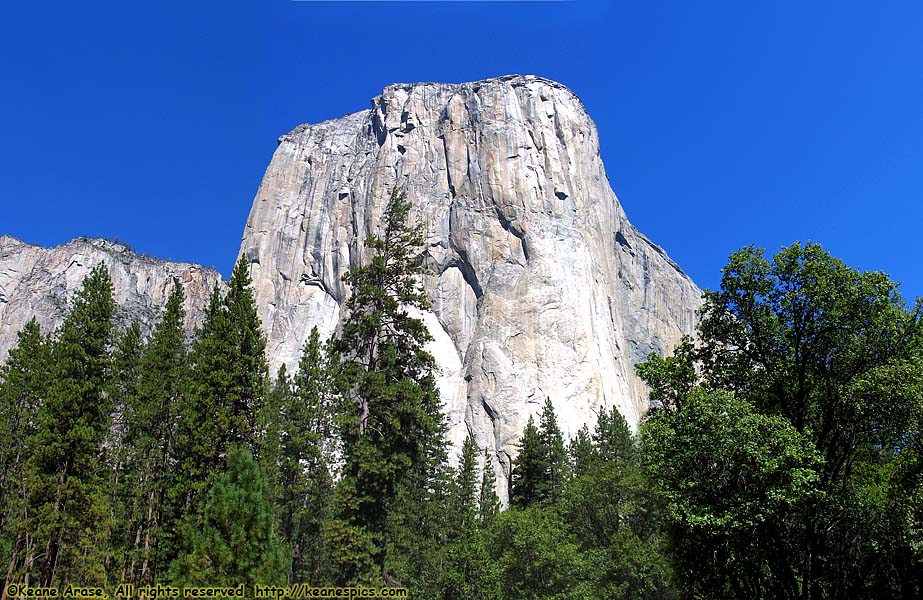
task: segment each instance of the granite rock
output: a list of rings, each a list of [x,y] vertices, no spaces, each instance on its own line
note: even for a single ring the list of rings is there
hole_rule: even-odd
[[[693,332],[701,291],[661,249],[632,226],[611,188],[600,155],[596,128],[579,99],[564,85],[535,76],[509,76],[462,84],[427,83],[390,85],[364,111],[313,125],[302,125],[282,137],[257,193],[243,235],[241,251],[250,262],[259,311],[267,334],[271,365],[294,367],[313,325],[327,338],[343,319],[342,306],[350,292],[341,279],[346,271],[369,260],[363,239],[378,232],[379,219],[393,186],[405,190],[413,206],[413,219],[425,226],[426,289],[433,309],[422,315],[435,339],[430,347],[440,366],[440,388],[456,451],[469,431],[490,453],[503,499],[523,425],[550,397],[565,435],[571,435],[605,409],[615,405],[635,428],[646,408],[646,390],[632,368],[650,352],[669,353],[684,334]]]
[[[101,239],[79,238],[55,248],[46,248],[25,243],[8,236],[1,236],[0,241],[0,362],[6,359],[9,349],[17,344],[17,332],[34,316],[44,332],[51,332],[61,324],[68,311],[71,299],[93,267],[101,263],[106,265],[113,283],[117,328],[124,330],[133,320],[137,320],[147,335],[159,319],[175,281],[182,282],[185,291],[186,327],[189,334],[202,322],[212,288],[222,280],[217,271],[192,264],[155,259],[134,253],[125,245]]]

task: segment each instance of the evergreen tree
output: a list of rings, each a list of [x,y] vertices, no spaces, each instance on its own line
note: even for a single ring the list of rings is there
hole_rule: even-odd
[[[322,537],[323,526],[331,514],[333,483],[329,468],[330,453],[329,440],[332,428],[330,377],[327,361],[316,327],[312,331],[304,349],[294,381],[293,391],[282,406],[282,423],[280,429],[280,533],[291,545],[293,553],[289,581],[319,584],[329,580],[331,569],[329,551]]]
[[[511,505],[518,508],[524,508],[539,500],[539,489],[545,477],[545,450],[542,445],[538,430],[534,423],[532,416],[530,415],[520,441],[520,452],[514,463],[511,476]]]
[[[436,596],[443,598],[454,598],[497,597],[484,592],[496,587],[492,561],[478,517],[477,445],[470,433],[462,447],[459,467],[456,474],[450,506],[450,520],[449,543],[446,549],[446,566],[440,573],[442,578]]]
[[[550,503],[554,503],[562,490],[568,475],[568,467],[567,454],[562,433],[557,423],[555,413],[550,398],[547,398],[540,418],[539,437],[545,454],[544,459],[544,480],[540,482],[537,492],[540,498]]]
[[[597,419],[596,427],[593,436],[594,449],[600,460],[621,462],[628,464],[635,464],[639,459],[639,453],[635,439],[624,417],[614,405],[609,412],[601,411]]]
[[[114,406],[113,417],[108,438],[105,444],[108,449],[107,481],[106,485],[109,495],[110,521],[113,525],[107,561],[107,571],[117,573],[122,581],[132,547],[132,533],[133,515],[137,510],[135,495],[136,484],[133,466],[136,461],[133,450],[127,440],[127,417],[131,407],[138,402],[141,373],[141,358],[144,344],[140,326],[134,322],[119,338],[112,357],[112,373],[110,392]]]
[[[458,471],[456,476],[453,503],[456,507],[454,512],[459,521],[460,529],[469,530],[475,526],[478,509],[477,502],[477,445],[473,437],[469,433],[462,446]]]
[[[338,518],[329,524],[327,537],[345,582],[378,580],[384,563],[382,535],[399,490],[419,501],[444,471],[445,425],[434,374],[434,359],[423,347],[432,339],[422,320],[411,315],[409,310],[425,310],[429,305],[419,281],[423,271],[417,256],[423,241],[420,227],[410,227],[407,222],[410,205],[403,194],[394,189],[382,219],[382,237],[370,237],[364,244],[375,253],[368,264],[351,270],[343,279],[350,285],[351,295],[345,306],[347,314],[340,337],[333,344],[341,360],[341,404],[338,429],[342,444],[343,462],[342,478],[337,487]]]
[[[260,413],[259,462],[267,483],[267,494],[273,506],[281,510],[281,457],[282,430],[286,417],[286,407],[291,404],[294,391],[292,379],[285,364],[281,364],[272,383],[263,408]],[[284,531],[279,533],[284,536]]]
[[[176,514],[166,495],[174,479],[177,462],[175,443],[177,420],[177,408],[188,373],[186,361],[184,294],[182,284],[176,281],[165,306],[163,315],[141,357],[138,390],[135,400],[125,407],[125,443],[128,448],[124,479],[131,484],[131,513],[125,526],[130,533],[129,547],[119,580],[138,585],[151,585],[164,573],[175,553],[173,540]]]
[[[25,517],[26,499],[23,467],[30,455],[28,442],[32,439],[37,412],[43,401],[48,384],[47,371],[50,367],[48,342],[42,334],[39,326],[33,317],[19,333],[17,346],[9,351],[9,357],[0,367],[0,448],[0,557],[11,560],[10,569],[14,569],[25,553],[25,547],[28,542],[20,525]]]
[[[266,496],[265,481],[260,468],[248,449],[235,447],[228,452],[227,468],[213,481],[201,520],[193,515],[186,518],[181,527],[181,545],[183,549],[171,566],[171,577],[177,585],[233,586],[243,583],[248,590],[256,583],[272,585],[285,585],[289,557],[283,544],[276,534],[271,506]]]
[[[568,452],[574,476],[578,477],[586,473],[596,461],[596,452],[588,429],[585,424],[578,430],[577,434],[571,441],[568,447]]]
[[[558,427],[550,399],[546,400],[540,419],[540,427],[536,428],[530,415],[521,440],[521,450],[513,471],[511,504],[521,508],[534,504],[546,506],[554,502],[562,489],[567,475],[567,455],[561,431]]]
[[[217,287],[213,292],[205,322],[193,344],[189,382],[180,411],[177,449],[181,459],[177,481],[172,494],[183,514],[191,514],[199,509],[213,474],[220,471],[223,457],[231,446],[238,445],[256,449],[259,432],[259,416],[268,386],[268,366],[265,356],[265,340],[256,311],[246,259],[242,255],[232,274],[225,297],[221,300]]]
[[[50,380],[46,399],[38,411],[34,433],[30,442],[31,454],[26,468],[28,517],[21,525],[33,540],[17,572],[28,578],[33,585],[50,586],[62,583],[105,584],[104,553],[111,525],[104,482],[103,441],[109,429],[112,404],[108,394],[110,371],[109,348],[114,308],[110,277],[104,266],[100,265],[91,271],[76,295],[71,310],[58,332],[53,346]]]
[[[485,449],[482,476],[480,484],[478,506],[478,511],[479,523],[482,529],[489,526],[493,519],[499,512],[501,507],[499,499],[496,493],[496,478],[491,460],[486,448]]]
[[[593,598],[647,598],[660,600],[676,596],[671,565],[666,553],[667,545],[662,518],[662,504],[641,467],[640,456],[629,428],[621,414],[614,408],[599,414],[593,435],[584,426],[571,444],[571,453],[575,466],[574,475],[566,484],[554,508],[580,549],[581,559],[586,565],[585,578],[593,590]]]

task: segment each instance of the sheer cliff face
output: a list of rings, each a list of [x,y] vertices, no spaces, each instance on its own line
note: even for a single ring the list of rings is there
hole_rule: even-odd
[[[596,130],[578,98],[564,86],[541,78],[513,76],[459,85],[437,84],[392,85],[372,101],[372,109],[335,120],[299,127],[282,138],[260,187],[244,232],[241,250],[250,260],[258,305],[269,339],[269,353],[274,365],[295,365],[312,325],[328,336],[343,316],[341,306],[349,294],[340,277],[369,258],[362,241],[376,229],[392,186],[404,188],[427,232],[426,260],[431,270],[424,283],[433,306],[424,316],[435,339],[431,348],[441,367],[441,390],[456,448],[469,430],[491,451],[502,489],[524,423],[551,397],[565,434],[572,434],[604,408],[615,406],[635,425],[645,408],[645,392],[632,367],[650,351],[669,352],[683,333],[692,333],[700,291],[664,252],[631,226],[609,184],[600,157]]]
[[[153,259],[137,255],[122,245],[104,240],[81,238],[55,248],[45,248],[24,243],[3,235],[0,239],[0,363],[6,359],[9,349],[17,344],[17,332],[34,316],[45,333],[52,331],[62,323],[74,294],[80,287],[84,278],[98,263],[106,264],[113,282],[117,324],[122,330],[136,319],[147,333],[158,320],[175,281],[183,283],[186,295],[187,331],[191,333],[195,325],[202,322],[212,288],[221,278],[216,271],[191,264]]]

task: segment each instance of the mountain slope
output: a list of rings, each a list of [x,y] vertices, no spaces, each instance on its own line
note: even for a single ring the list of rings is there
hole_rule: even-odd
[[[45,248],[25,243],[8,236],[1,236],[0,241],[0,361],[5,360],[9,349],[16,344],[18,331],[34,316],[44,332],[52,331],[61,324],[69,307],[69,302],[87,274],[99,263],[106,264],[112,277],[117,309],[116,318],[120,328],[124,328],[133,320],[138,320],[143,330],[149,331],[158,319],[176,279],[184,284],[186,297],[187,330],[190,334],[196,325],[202,322],[212,288],[222,280],[217,272],[197,265],[156,259],[136,254],[121,244],[101,239],[79,238],[55,248]]]

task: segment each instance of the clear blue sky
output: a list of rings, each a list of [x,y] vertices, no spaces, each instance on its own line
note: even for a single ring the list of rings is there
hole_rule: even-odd
[[[364,109],[383,86],[396,81],[465,81],[512,73],[535,73],[567,84],[583,99],[600,132],[603,157],[613,186],[634,225],[658,243],[703,287],[715,287],[728,253],[750,243],[773,250],[797,240],[815,240],[853,266],[883,270],[904,283],[905,296],[923,295],[920,236],[923,206],[923,4],[916,2],[460,2],[159,1],[86,3],[5,2],[0,21],[0,233],[51,246],[81,235],[117,237],[152,255],[216,265],[226,275],[232,266],[252,199],[280,135],[303,122],[314,122]]]

